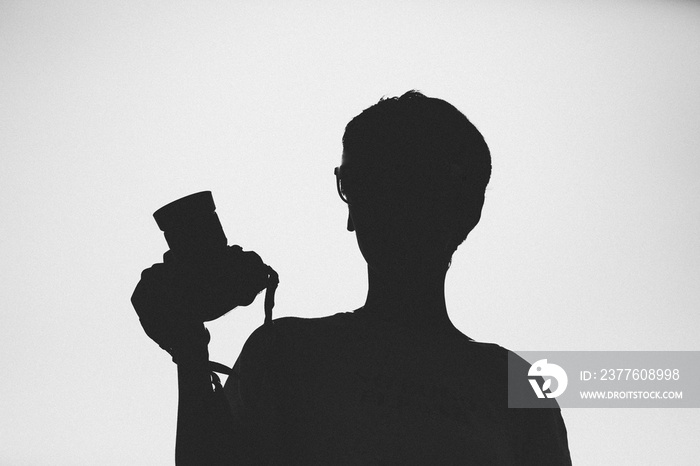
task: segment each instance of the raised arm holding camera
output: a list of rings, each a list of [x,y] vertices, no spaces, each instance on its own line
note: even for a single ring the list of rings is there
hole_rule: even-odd
[[[201,192],[186,197],[167,205],[155,212],[154,217],[164,233],[170,249],[164,256],[164,261],[144,271],[132,297],[132,301],[145,331],[150,337],[172,356],[178,367],[179,400],[176,457],[178,464],[227,464],[234,459],[232,417],[215,374],[211,370],[208,354],[209,334],[203,322],[214,320],[237,306],[248,306],[262,290],[270,285],[274,291],[276,275],[255,252],[243,252],[239,246],[229,246],[215,210],[211,192]]]
[[[337,191],[348,208],[348,231],[354,232],[367,265],[369,287],[365,305],[354,311],[317,319],[281,318],[265,324],[249,337],[225,386],[225,403],[220,390],[213,390],[207,355],[208,334],[202,323],[237,305],[248,303],[275,277],[257,255],[229,247],[210,217],[193,217],[180,212],[172,216],[179,226],[164,225],[173,256],[145,271],[132,299],[147,333],[177,361],[180,396],[176,455],[178,464],[570,464],[566,431],[558,409],[512,410],[507,408],[507,350],[496,345],[475,342],[451,325],[445,302],[444,283],[454,252],[478,223],[491,170],[490,152],[481,134],[462,113],[447,102],[411,91],[398,98],[383,99],[348,123],[343,140],[342,164],[335,171]],[[204,225],[195,232],[184,233],[181,224]],[[176,251],[183,243],[185,252]]]

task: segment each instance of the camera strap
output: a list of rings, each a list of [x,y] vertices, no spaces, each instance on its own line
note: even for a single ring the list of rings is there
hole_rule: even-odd
[[[276,271],[269,266],[267,266],[268,275],[264,305],[265,319],[263,324],[267,325],[272,323],[272,311],[275,303],[274,298],[275,292],[279,283],[279,277]]]

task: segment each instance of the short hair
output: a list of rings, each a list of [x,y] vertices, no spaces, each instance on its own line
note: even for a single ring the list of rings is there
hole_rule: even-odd
[[[343,138],[344,151],[360,164],[375,170],[389,173],[395,171],[395,175],[402,180],[399,196],[410,198],[413,205],[453,231],[453,250],[463,242],[475,224],[473,219],[475,204],[479,213],[483,203],[484,193],[491,174],[491,158],[489,149],[482,135],[466,116],[449,103],[440,99],[427,97],[418,91],[412,90],[399,97],[383,98],[376,104],[366,109],[347,124]],[[386,186],[377,184],[368,189],[378,192]]]

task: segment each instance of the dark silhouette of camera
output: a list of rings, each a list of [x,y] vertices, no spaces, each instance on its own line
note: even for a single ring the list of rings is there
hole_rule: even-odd
[[[164,263],[173,262],[180,274],[178,282],[182,298],[187,309],[195,315],[196,319],[204,322],[214,320],[240,305],[246,306],[251,303],[260,292],[267,287],[270,270],[254,252],[243,252],[239,246],[228,246],[228,241],[218,216],[211,191],[204,191],[189,195],[168,204],[157,210],[153,215],[159,227],[163,232],[170,249],[164,256]]]

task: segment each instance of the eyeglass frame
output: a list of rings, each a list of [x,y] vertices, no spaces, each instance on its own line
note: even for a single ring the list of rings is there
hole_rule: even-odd
[[[341,186],[342,182],[341,183],[342,176],[343,166],[338,166],[334,168],[334,174],[336,178],[336,185],[337,191],[339,196],[343,202],[350,206],[357,205],[352,203],[344,192]],[[349,168],[346,165],[345,169]]]
[[[341,174],[340,176],[341,167],[339,166],[334,168],[334,173],[336,180],[336,185],[337,191],[339,196],[343,202],[349,205],[351,205],[346,195],[344,195],[341,186]]]

